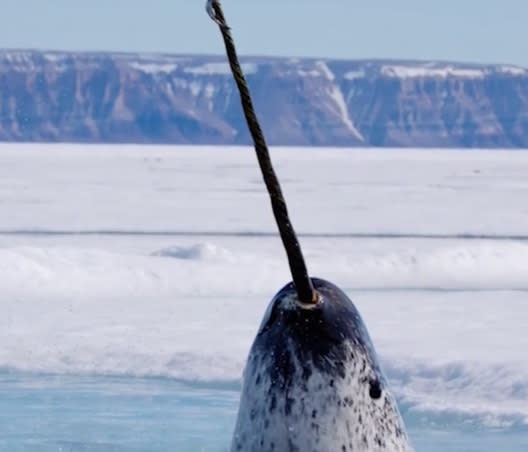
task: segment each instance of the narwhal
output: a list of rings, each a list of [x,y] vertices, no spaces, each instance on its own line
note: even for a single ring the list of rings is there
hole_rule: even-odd
[[[413,450],[395,400],[388,387],[367,329],[357,309],[345,293],[331,282],[309,276],[302,252],[290,220],[278,180],[274,172],[265,140],[254,111],[248,87],[238,60],[235,47],[220,4],[218,0],[207,0],[207,11],[220,27],[230,64],[239,92],[245,116],[253,139],[258,160],[271,201],[273,211],[286,252],[293,280],[282,288],[271,301],[252,345],[243,374],[243,383],[237,419],[230,451],[259,452],[409,452]]]

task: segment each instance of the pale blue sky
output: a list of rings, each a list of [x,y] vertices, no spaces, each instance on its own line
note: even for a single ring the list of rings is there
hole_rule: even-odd
[[[528,0],[223,0],[224,9],[233,29],[240,53],[259,55],[313,56],[347,58],[390,58],[455,60],[481,62],[501,62],[528,66]],[[204,0],[0,0],[0,48],[41,48],[71,50],[108,50],[189,53],[223,53],[217,29],[204,13]]]

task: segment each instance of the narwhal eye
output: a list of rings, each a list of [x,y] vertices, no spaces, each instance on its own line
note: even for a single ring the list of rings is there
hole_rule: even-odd
[[[370,386],[369,390],[369,394],[372,399],[376,400],[380,398],[382,394],[382,389],[379,381],[377,380],[370,380],[369,384]]]

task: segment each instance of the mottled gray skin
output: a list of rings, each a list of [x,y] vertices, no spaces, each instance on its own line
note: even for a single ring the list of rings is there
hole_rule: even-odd
[[[246,367],[237,422],[230,451],[259,452],[406,452],[413,451],[395,401],[388,389],[368,333],[356,308],[347,296],[333,284],[319,279],[312,279],[315,289],[323,299],[315,306],[299,304],[293,283],[284,287],[271,302],[250,352]]]

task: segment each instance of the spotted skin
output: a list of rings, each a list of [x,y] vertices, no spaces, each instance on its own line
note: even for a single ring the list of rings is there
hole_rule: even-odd
[[[313,285],[323,299],[315,308],[298,304],[294,286],[290,283],[281,290],[271,302],[250,352],[244,373],[244,380],[237,422],[230,451],[260,452],[412,452],[411,446],[395,401],[388,389],[368,333],[358,311],[348,297],[336,286],[326,281],[313,278]]]

